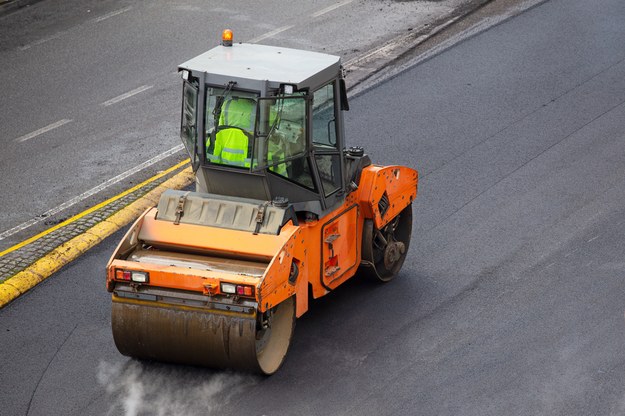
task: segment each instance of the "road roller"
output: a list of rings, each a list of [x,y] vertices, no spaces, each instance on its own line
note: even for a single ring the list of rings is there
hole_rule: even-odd
[[[156,206],[145,211],[128,230],[107,264],[107,289],[112,295],[112,331],[115,344],[121,354],[139,359],[255,372],[267,375],[275,373],[283,363],[294,332],[295,320],[308,311],[309,299],[324,296],[357,274],[387,283],[399,273],[408,251],[412,226],[412,202],[417,196],[418,172],[410,167],[374,165],[361,146],[345,147],[343,112],[349,110],[343,70],[339,56],[288,48],[233,42],[231,31],[224,31],[221,44],[177,67],[182,79],[182,97],[180,134],[195,175],[193,190],[166,190]]]

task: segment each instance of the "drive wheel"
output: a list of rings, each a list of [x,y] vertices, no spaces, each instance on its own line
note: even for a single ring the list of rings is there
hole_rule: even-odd
[[[371,220],[365,222],[363,233],[363,245],[362,254],[363,263],[367,267],[363,269],[365,273],[383,282],[387,282],[393,279],[399,272],[404,262],[408,250],[411,237],[412,225],[412,206],[411,203],[381,229],[377,229]]]
[[[295,304],[294,297],[290,297],[263,315],[256,334],[256,356],[261,372],[266,375],[270,375],[276,372],[282,364],[289,348],[295,324]]]

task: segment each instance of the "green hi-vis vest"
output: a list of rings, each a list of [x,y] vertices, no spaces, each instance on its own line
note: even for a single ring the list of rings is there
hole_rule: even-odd
[[[268,164],[271,165],[280,161],[284,159],[285,155],[284,149],[281,145],[273,144],[270,139],[268,144],[267,161]],[[283,176],[287,176],[287,168],[285,163],[280,163],[269,168],[270,170]]]
[[[250,167],[251,161],[252,145],[251,134],[254,130],[256,112],[255,107],[256,102],[252,99],[237,97],[232,97],[223,103],[216,132],[214,136],[214,143],[207,143],[207,157],[210,162],[242,167]],[[268,164],[272,164],[284,159],[284,150],[281,146],[269,144],[268,153]],[[287,166],[283,163],[271,167],[270,170],[283,176],[287,175]]]
[[[210,162],[243,167],[250,167],[251,143],[250,136],[254,128],[255,114],[255,101],[251,99],[236,97],[232,97],[223,103],[219,119],[219,125],[216,133],[214,137],[214,143],[207,143],[207,157]]]

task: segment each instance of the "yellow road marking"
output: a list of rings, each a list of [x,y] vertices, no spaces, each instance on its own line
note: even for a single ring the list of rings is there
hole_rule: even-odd
[[[83,233],[64,243],[25,269],[0,284],[0,309],[41,282],[113,233],[132,221],[146,209],[155,205],[164,191],[173,188],[183,188],[193,182],[194,176],[189,166],[188,167],[152,190],[145,195]],[[70,223],[104,205],[113,201],[141,187],[184,165],[189,160],[186,160],[111,199],[76,216],[52,228],[57,229],[63,224]],[[50,230],[25,241],[34,240],[52,231]],[[18,248],[19,244],[8,250],[12,251]]]
[[[123,192],[107,200],[84,211],[50,228],[5,250],[0,253],[0,257],[12,252],[29,244],[51,233],[56,230],[74,222],[83,217],[131,193],[181,167],[190,162],[188,158],[170,168]]]

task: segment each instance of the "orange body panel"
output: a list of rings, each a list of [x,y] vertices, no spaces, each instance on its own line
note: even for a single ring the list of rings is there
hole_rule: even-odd
[[[156,208],[150,209],[133,225],[109,262],[107,277],[108,288],[111,292],[115,285],[115,269],[149,272],[149,286],[201,293],[207,296],[228,296],[220,292],[220,282],[226,282],[254,286],[258,311],[264,312],[295,294],[296,300],[296,316],[300,316],[308,310],[308,289],[316,299],[324,295],[355,275],[361,260],[362,237],[364,221],[370,218],[379,229],[413,201],[417,192],[418,173],[413,169],[396,166],[367,166],[362,172],[359,189],[347,195],[343,204],[319,220],[303,221],[297,226],[290,222],[283,226],[279,235],[255,234],[249,232],[197,225],[175,223],[156,219]],[[267,263],[262,278],[240,274],[234,270],[229,272],[129,261],[124,258],[137,243],[173,251],[245,259]]]
[[[341,283],[351,276],[360,263],[360,248],[357,236],[360,234],[359,230],[361,229],[360,210],[358,205],[352,205],[341,212],[335,217],[331,219],[322,226],[321,238],[320,240],[322,255],[322,260],[320,273],[323,286],[328,288],[333,289]]]
[[[183,250],[192,250],[203,251],[208,250],[226,253],[230,253],[233,257],[250,257],[271,259],[298,228],[288,224],[283,227],[280,235],[254,234],[242,231],[188,224],[176,224],[166,221],[158,221],[154,219],[157,212],[156,208],[152,208],[146,215],[143,225],[140,230],[138,238],[146,243],[177,247]]]
[[[418,183],[418,172],[411,168],[400,166],[369,166],[362,170],[360,192],[360,202],[366,218],[372,218],[376,227],[380,229],[398,214],[416,198]],[[383,216],[379,208],[379,203],[386,192],[390,204]]]

